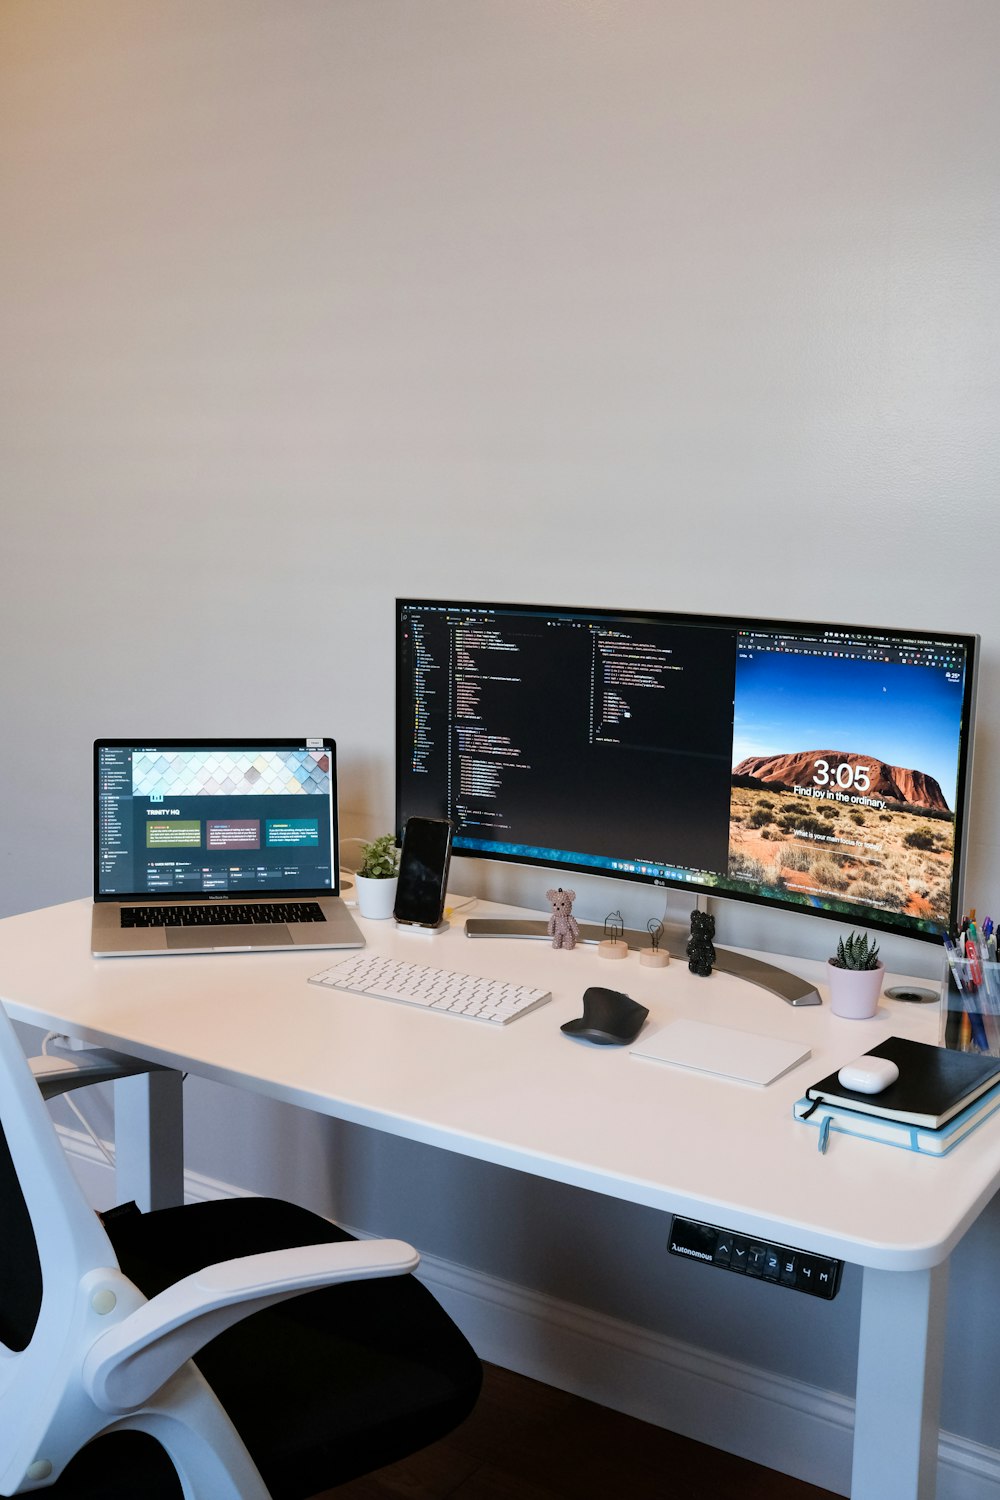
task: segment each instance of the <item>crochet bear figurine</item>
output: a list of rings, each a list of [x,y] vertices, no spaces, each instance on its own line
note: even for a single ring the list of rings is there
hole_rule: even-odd
[[[715,933],[715,917],[697,909],[691,912],[691,935],[686,946],[689,970],[694,974],[704,977],[711,975],[716,958],[716,953],[712,940]]]
[[[552,947],[557,948],[574,949],[579,933],[579,926],[572,914],[572,904],[575,899],[575,891],[567,891],[560,888],[547,890],[546,897],[554,909],[548,923],[548,933],[552,939]]]

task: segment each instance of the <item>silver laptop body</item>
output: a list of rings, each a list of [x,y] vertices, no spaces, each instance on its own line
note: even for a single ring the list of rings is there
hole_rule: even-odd
[[[92,953],[97,957],[260,951],[291,948],[363,948],[362,932],[340,898],[335,742],[328,738],[260,739],[235,741],[98,739],[94,747],[95,866]]]

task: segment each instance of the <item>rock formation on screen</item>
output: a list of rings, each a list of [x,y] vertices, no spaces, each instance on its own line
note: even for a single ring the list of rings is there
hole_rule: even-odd
[[[873,756],[830,750],[811,751],[747,758],[733,769],[733,782],[737,785],[760,788],[767,787],[776,792],[816,786],[816,763],[823,760],[827,763],[829,780],[826,790],[831,792],[841,789],[836,780],[837,768],[846,763],[856,774],[849,791],[897,807],[948,816],[950,810],[939,785],[933,777],[917,770],[890,765]],[[868,785],[862,789],[857,780],[858,767],[868,768]]]

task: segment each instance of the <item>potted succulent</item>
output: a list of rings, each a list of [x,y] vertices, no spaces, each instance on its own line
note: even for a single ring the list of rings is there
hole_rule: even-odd
[[[832,1012],[838,1016],[854,1019],[867,1019],[875,1015],[882,988],[884,965],[878,956],[878,945],[867,935],[852,932],[848,938],[839,938],[836,955],[827,960],[827,976],[830,989]]]
[[[398,852],[395,845],[395,836],[390,833],[363,844],[361,863],[355,877],[359,913],[363,916],[376,919],[387,919],[392,915],[395,902],[398,868]]]

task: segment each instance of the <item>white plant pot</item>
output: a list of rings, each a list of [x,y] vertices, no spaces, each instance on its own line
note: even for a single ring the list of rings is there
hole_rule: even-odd
[[[884,977],[884,965],[880,960],[873,970],[848,970],[837,967],[827,960],[827,980],[830,992],[831,1011],[835,1015],[849,1019],[870,1019],[876,1014]]]
[[[354,875],[359,915],[366,918],[380,920],[391,918],[393,914],[397,884],[397,877],[373,878]]]

